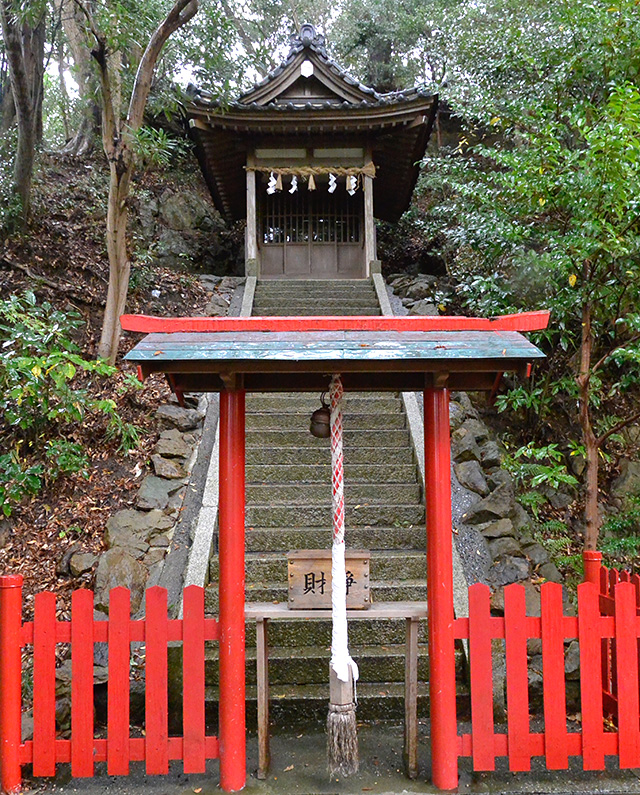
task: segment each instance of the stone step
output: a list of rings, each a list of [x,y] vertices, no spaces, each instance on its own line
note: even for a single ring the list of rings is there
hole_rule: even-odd
[[[245,540],[247,552],[284,552],[301,549],[330,549],[333,534],[329,528],[270,528],[254,527],[247,529]],[[406,549],[425,550],[425,534],[414,527],[407,528],[395,527],[357,527],[349,529],[348,540],[350,547],[354,548],[374,550],[393,549],[399,550]]]
[[[322,684],[326,683],[330,652],[330,646],[299,647],[294,650],[289,647],[274,647],[269,643],[269,686],[285,685],[294,682],[299,685],[308,684]],[[405,670],[405,644],[391,644],[386,646],[349,647],[351,655],[358,665],[360,674],[359,685],[369,682],[404,682]],[[205,673],[207,685],[219,685],[219,655],[217,645],[206,651]],[[248,685],[256,685],[256,647],[248,647],[246,653],[246,680]],[[418,681],[428,681],[429,674],[427,648],[426,644],[420,644],[418,648]]]
[[[360,307],[375,312],[380,309],[376,301],[368,297],[352,296],[331,297],[318,295],[310,295],[290,297],[285,300],[280,296],[274,295],[272,299],[261,295],[254,298],[253,305],[253,313],[259,315],[261,310],[270,312],[279,311],[284,305],[288,309],[296,309],[301,312],[313,313],[316,307],[332,308],[336,310],[333,314],[338,315],[345,309],[351,308],[356,309]]]
[[[267,393],[258,392],[246,394],[246,404],[248,408],[253,401],[280,401],[296,400],[307,401],[311,399],[312,394],[284,392]],[[344,397],[345,403],[347,400],[396,399],[400,399],[399,393],[395,392],[377,391],[364,392],[360,391],[352,392],[345,391]]]
[[[312,505],[316,504],[325,505],[329,503],[332,494],[331,477],[322,481],[302,484],[297,483],[260,485],[252,484],[246,485],[246,499],[248,505],[278,505],[289,504]],[[378,484],[380,483],[355,484],[345,480],[345,497],[347,509],[358,504],[378,504],[383,503],[388,506],[408,504],[412,502],[420,503],[420,490],[417,483]]]
[[[302,444],[298,446],[276,447],[261,443],[256,436],[254,445],[248,441],[246,451],[246,460],[248,465],[274,465],[289,464],[316,465],[330,463],[331,457],[330,450],[327,444],[321,447],[314,444],[307,447]],[[375,446],[367,446],[350,443],[348,438],[344,450],[345,466],[351,464],[366,465],[407,464],[414,462],[413,451],[408,447],[386,447],[382,444]]]
[[[246,433],[246,446],[259,445],[270,447],[306,447],[330,450],[330,442],[328,438],[321,439],[312,436],[307,428],[296,430],[266,430],[248,429]],[[355,445],[365,447],[409,447],[409,431],[405,429],[379,430],[351,430],[347,428],[344,432],[344,445]]]
[[[313,293],[326,293],[330,295],[343,294],[356,294],[369,292],[375,295],[375,289],[371,280],[366,279],[360,280],[339,279],[333,280],[327,279],[325,280],[291,280],[259,281],[256,285],[256,294],[263,295],[286,295],[291,294],[295,295],[306,292]]]
[[[314,296],[326,297],[334,300],[339,297],[350,298],[366,297],[376,302],[377,298],[375,290],[371,284],[355,285],[345,282],[336,282],[327,286],[318,286],[299,284],[287,284],[283,282],[278,287],[270,285],[257,285],[255,292],[255,298],[260,298],[288,300],[295,300],[301,297]]]
[[[270,722],[274,725],[307,729],[312,725],[323,726],[326,722],[329,696],[328,673],[327,682],[323,684],[309,685],[277,685],[270,689]],[[358,698],[357,721],[392,720],[402,720],[404,716],[404,683],[359,683],[357,692]],[[217,725],[217,704],[218,692],[216,687],[207,687],[205,695],[207,724],[213,727]],[[256,722],[256,686],[247,686],[246,692],[247,710],[247,726],[253,728]],[[418,714],[423,715],[428,712],[428,683],[418,682]],[[467,691],[464,686],[458,685],[458,698],[461,708],[465,707],[468,697]]]
[[[276,484],[322,482],[330,482],[331,474],[330,461],[320,464],[278,464],[246,465],[246,484],[271,483]],[[417,477],[416,467],[412,464],[390,464],[384,465],[346,464],[344,469],[345,473],[345,482],[349,484],[364,483],[412,483]]]
[[[341,307],[339,312],[336,308],[324,306],[314,307],[314,312],[303,312],[298,308],[293,308],[288,305],[280,306],[279,311],[270,313],[266,312],[254,311],[252,315],[258,317],[281,316],[281,317],[292,316],[296,317],[303,316],[378,316],[381,314],[379,309],[371,308],[370,311],[363,311],[359,308]]]
[[[309,414],[319,407],[319,396],[314,394],[301,394],[293,397],[288,393],[267,395],[247,395],[246,402],[247,418],[254,413],[264,414],[269,413],[286,414],[295,412]],[[391,393],[387,396],[377,397],[370,397],[363,393],[345,393],[343,400],[343,412],[348,413],[399,413],[403,411],[403,405],[400,398]]]
[[[370,563],[370,576],[373,589],[379,581],[396,581],[398,585],[407,580],[419,580],[426,576],[426,561],[425,552],[403,550],[401,551],[383,550],[372,553]],[[286,555],[282,553],[261,551],[245,554],[245,574],[248,585],[257,584],[261,587],[263,583],[287,584],[288,570]],[[218,580],[218,556],[212,556],[210,563],[210,578],[213,583]]]
[[[420,580],[380,581],[370,583],[373,602],[411,601],[426,602],[427,595],[425,578]],[[287,582],[263,583],[246,582],[246,601],[253,602],[287,603]],[[350,623],[351,642],[363,645],[372,643],[403,642],[402,639],[393,641],[386,637],[377,639],[375,634],[361,628],[361,623],[371,624],[371,621],[363,622],[356,620]],[[296,645],[296,638],[300,636],[300,631],[295,628],[295,620],[289,622],[284,620],[273,623],[273,627],[279,627],[284,624],[289,626],[290,636],[284,628],[283,635],[273,642],[279,645]],[[218,610],[218,598],[217,583],[212,583],[206,590],[206,601],[207,611],[216,614]],[[301,641],[302,645],[313,645],[324,643],[322,631],[311,630],[311,639],[306,637]],[[302,622],[306,627],[324,623],[316,620]],[[351,632],[354,628],[358,634],[352,637]],[[330,639],[330,620],[327,624]]]
[[[299,430],[308,433],[312,408],[309,412],[286,412],[281,413],[271,412],[251,412],[246,414],[246,428],[248,432],[254,430]],[[404,429],[406,425],[405,415],[401,412],[387,412],[372,411],[358,412],[350,411],[345,408],[343,412],[343,427],[346,433],[350,430],[381,430]]]
[[[281,526],[302,527],[310,527],[314,526],[325,527],[330,525],[332,514],[331,505],[328,501],[325,505],[247,505],[245,522],[247,526],[277,527]],[[346,527],[368,525],[422,525],[425,520],[424,508],[418,504],[396,505],[376,504],[360,505],[346,506]]]

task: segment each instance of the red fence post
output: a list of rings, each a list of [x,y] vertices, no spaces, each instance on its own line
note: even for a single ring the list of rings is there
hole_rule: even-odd
[[[19,575],[0,576],[0,791],[8,793],[20,792],[21,784],[20,748],[21,742],[21,652],[22,610],[22,591],[23,577]]]
[[[425,485],[427,541],[428,633],[430,665],[430,716],[433,784],[441,789],[455,789],[458,784],[458,758],[454,634],[451,496],[449,408],[449,393],[444,387],[424,390],[425,462]]]
[[[220,397],[219,527],[219,668],[220,672],[219,703],[220,786],[226,793],[241,790],[246,784],[245,663],[245,593],[244,589],[245,573],[244,551],[245,511],[245,395],[243,390],[223,390]]]
[[[590,550],[584,550],[583,555],[584,576],[583,581],[586,582],[592,582],[600,589],[600,571],[602,564],[602,554],[600,551]]]

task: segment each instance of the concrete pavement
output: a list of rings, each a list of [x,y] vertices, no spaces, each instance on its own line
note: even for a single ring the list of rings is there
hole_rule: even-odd
[[[247,795],[355,795],[361,793],[376,795],[414,795],[440,792],[429,783],[428,739],[425,726],[421,726],[420,749],[420,774],[415,782],[404,777],[402,759],[402,726],[375,725],[359,726],[361,770],[357,776],[342,780],[330,779],[326,770],[324,733],[314,730],[307,733],[281,734],[272,738],[272,763],[270,776],[265,782],[255,779],[257,763],[257,740],[250,735],[248,743],[248,764]],[[500,760],[495,773],[471,773],[470,759],[460,762],[460,785],[457,791],[464,794],[487,793],[494,795],[563,795],[570,793],[609,795],[640,793],[640,771],[611,769],[603,773],[582,771],[578,760],[573,762],[569,771],[546,772],[540,760],[534,760],[531,773],[509,773],[505,760]],[[67,765],[62,766],[55,781],[32,781],[31,792],[53,792],[59,795],[194,795],[213,795],[218,792],[218,761],[211,761],[204,775],[182,775],[180,763],[173,763],[167,777],[146,777],[143,764],[131,764],[132,774],[124,779],[106,776],[105,765],[99,765],[94,779],[71,779]]]

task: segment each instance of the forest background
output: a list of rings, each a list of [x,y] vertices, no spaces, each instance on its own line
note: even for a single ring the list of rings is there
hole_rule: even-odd
[[[303,2],[162,0],[0,0],[0,264],[4,277],[0,305],[0,505],[9,522],[31,521],[37,494],[41,527],[53,527],[48,537],[86,533],[97,523],[76,519],[80,483],[89,479],[108,492],[110,479],[149,457],[143,431],[159,391],[142,391],[118,368],[119,314],[126,304],[148,309],[152,287],[175,297],[162,311],[192,313],[204,300],[187,257],[182,267],[162,271],[128,225],[128,212],[155,185],[199,181],[180,106],[189,81],[226,101],[259,80],[286,55],[288,36],[309,20],[326,34],[330,53],[364,83],[384,92],[421,83],[440,95],[440,110],[411,209],[397,225],[378,228],[385,271],[442,272],[454,290],[442,291],[440,312],[488,315],[543,308],[553,312],[549,330],[533,339],[549,356],[528,382],[510,383],[487,411],[505,446],[505,464],[517,478],[521,501],[535,514],[540,538],[577,571],[580,549],[600,546],[625,563],[637,554],[640,540],[640,1],[520,0],[356,0]],[[217,230],[229,251],[239,251],[240,230]],[[608,493],[615,478],[625,480],[624,499]],[[231,254],[212,266],[224,274],[234,267]]]

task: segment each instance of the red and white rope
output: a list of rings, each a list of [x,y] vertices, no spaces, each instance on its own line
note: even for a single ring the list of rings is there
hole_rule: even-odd
[[[342,405],[343,389],[340,374],[334,374],[330,384],[332,480],[333,539],[332,550],[332,630],[331,665],[340,681],[348,681],[350,668],[355,682],[358,678],[358,667],[349,654],[348,643],[348,632],[346,612],[346,573],[344,536],[345,530],[343,443]]]

